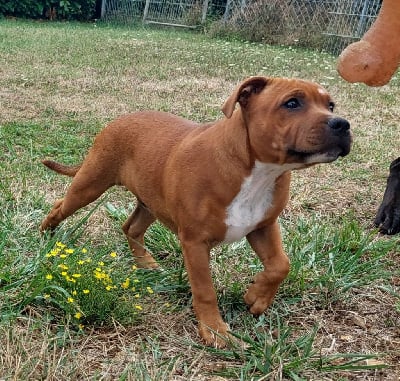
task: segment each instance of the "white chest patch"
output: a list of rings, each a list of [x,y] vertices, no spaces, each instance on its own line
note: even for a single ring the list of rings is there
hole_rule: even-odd
[[[276,179],[287,170],[293,169],[296,165],[281,165],[256,162],[254,167],[251,173],[243,182],[240,190],[226,210],[226,216],[225,223],[227,226],[227,231],[224,239],[224,243],[230,243],[241,239],[253,230],[264,218],[273,201]]]

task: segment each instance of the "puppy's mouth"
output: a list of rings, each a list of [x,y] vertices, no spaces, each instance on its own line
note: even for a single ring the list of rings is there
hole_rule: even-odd
[[[332,162],[336,160],[340,157],[346,156],[350,151],[350,144],[347,145],[331,147],[327,149],[322,150],[312,151],[292,149],[288,149],[287,153],[291,158],[291,160],[302,163],[306,164],[323,163],[328,163]]]

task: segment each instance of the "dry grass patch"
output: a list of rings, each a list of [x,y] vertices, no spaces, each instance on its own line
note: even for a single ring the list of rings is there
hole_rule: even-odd
[[[0,142],[3,159],[0,163],[0,203],[3,209],[0,224],[0,300],[1,306],[0,341],[0,379],[82,379],[221,380],[226,379],[397,380],[399,375],[399,314],[400,240],[378,236],[371,222],[382,197],[389,163],[399,155],[400,140],[399,75],[388,86],[378,89],[344,83],[335,72],[335,57],[310,51],[212,39],[196,34],[165,30],[110,28],[90,25],[13,22],[2,20],[0,24]],[[287,249],[292,259],[292,272],[271,309],[258,320],[249,316],[242,301],[242,294],[260,265],[245,242],[215,250],[212,255],[213,272],[223,314],[237,334],[248,339],[248,350],[211,351],[199,346],[186,276],[176,238],[157,224],[149,233],[146,244],[160,260],[165,271],[150,279],[159,286],[157,300],[147,299],[141,318],[131,324],[130,295],[118,289],[119,304],[102,323],[90,324],[81,332],[75,329],[61,309],[44,304],[40,288],[29,303],[23,303],[31,285],[40,283],[39,267],[53,243],[49,237],[40,237],[36,227],[55,199],[62,196],[70,180],[49,172],[38,162],[46,156],[69,164],[80,162],[96,134],[106,122],[123,113],[146,109],[169,111],[200,122],[222,118],[221,106],[236,84],[248,75],[294,76],[322,83],[335,97],[338,113],[349,119],[354,130],[354,148],[349,156],[331,165],[324,165],[293,173],[291,200],[281,219]],[[78,248],[86,246],[100,259],[115,250],[121,257],[119,271],[121,275],[132,265],[126,242],[120,227],[134,203],[132,196],[122,189],[112,189],[95,211],[90,206],[65,223],[57,236]],[[355,358],[342,356],[353,352],[360,356],[354,370],[345,362]],[[382,362],[389,367],[380,370]]]

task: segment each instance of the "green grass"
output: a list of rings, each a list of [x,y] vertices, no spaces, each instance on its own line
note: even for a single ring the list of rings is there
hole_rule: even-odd
[[[358,377],[368,380],[380,376],[394,379],[400,373],[397,329],[400,317],[399,284],[399,237],[380,237],[372,226],[373,217],[382,196],[389,163],[399,154],[400,140],[398,99],[400,79],[398,75],[382,90],[344,83],[335,72],[335,57],[311,51],[208,38],[200,34],[171,30],[114,27],[90,24],[17,22],[2,20],[0,24],[0,177],[0,379],[134,379],[143,380],[214,379],[250,380],[279,379],[343,380]],[[221,118],[220,107],[238,82],[249,75],[294,76],[321,82],[335,98],[339,114],[349,119],[354,130],[354,148],[349,156],[330,165],[323,165],[294,173],[290,203],[280,219],[285,248],[291,260],[291,272],[281,287],[274,303],[264,316],[255,319],[247,312],[242,295],[261,265],[245,241],[217,248],[211,254],[212,271],[222,313],[240,343],[225,350],[208,349],[199,345],[188,282],[177,238],[160,224],[153,224],[146,236],[146,247],[158,258],[162,271],[137,271],[120,227],[136,202],[124,189],[113,188],[95,205],[89,206],[62,224],[54,237],[39,235],[38,226],[54,200],[62,196],[70,180],[48,171],[39,161],[46,157],[73,164],[82,160],[95,135],[106,122],[125,112],[148,109],[169,111],[200,122]],[[47,256],[57,245],[60,241],[75,252]],[[95,274],[108,274],[100,280]]]

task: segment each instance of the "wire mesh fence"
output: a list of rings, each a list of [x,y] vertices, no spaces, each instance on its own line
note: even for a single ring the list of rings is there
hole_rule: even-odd
[[[143,13],[145,8],[146,0],[103,0],[102,3],[101,18],[106,21],[110,21],[120,23],[130,23],[141,20],[143,17]]]
[[[268,43],[298,44],[327,50],[335,54],[340,52],[344,47],[360,38],[371,25],[379,12],[381,0],[258,0],[254,1],[248,0],[103,0],[102,13],[102,18],[108,21],[130,22],[139,21],[179,26],[195,27],[201,25],[206,19],[211,20],[222,29],[228,29],[237,32],[245,38],[264,41]]]
[[[325,49],[334,53],[338,53],[349,44],[360,39],[375,20],[379,12],[382,1],[380,0],[349,0],[343,1],[332,1],[328,9],[329,21],[325,29],[321,30],[324,35],[327,36]]]

